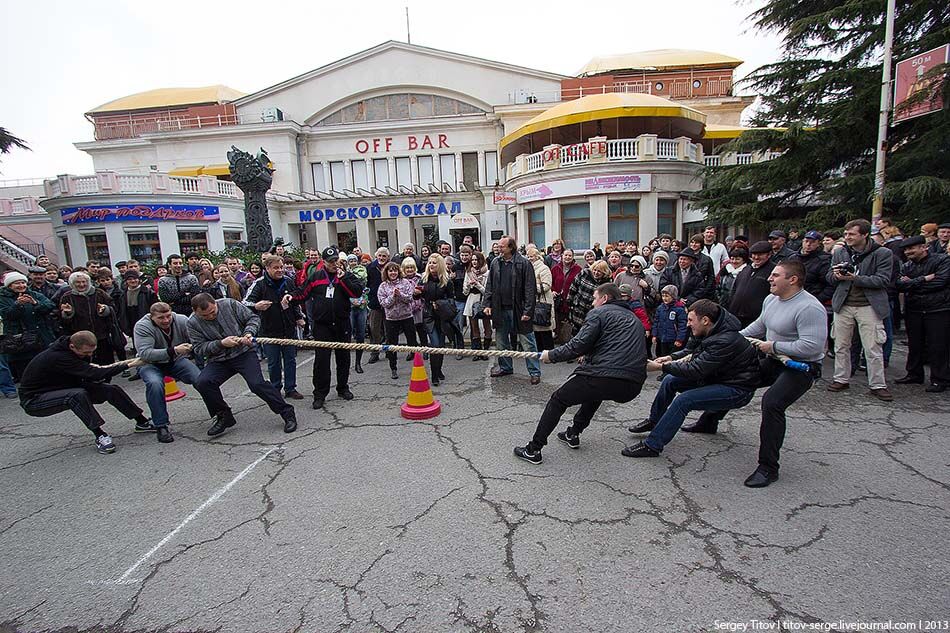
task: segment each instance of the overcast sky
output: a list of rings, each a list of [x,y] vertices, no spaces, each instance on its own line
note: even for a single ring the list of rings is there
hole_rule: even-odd
[[[135,1],[13,0],[0,2],[0,22],[4,27],[0,43],[0,125],[28,142],[33,151],[15,150],[1,159],[0,180],[92,173],[92,159],[72,146],[74,142],[92,140],[93,130],[83,113],[103,103],[133,93],[162,87],[222,84],[250,93],[388,40],[406,40],[405,6],[409,6],[412,43],[572,76],[593,56],[664,48],[690,48],[718,52],[746,60],[737,77],[778,58],[778,37],[756,32],[746,18],[762,1],[694,0],[648,3],[634,0],[567,2],[453,2],[424,0],[336,2],[294,0],[203,2],[196,0]]]

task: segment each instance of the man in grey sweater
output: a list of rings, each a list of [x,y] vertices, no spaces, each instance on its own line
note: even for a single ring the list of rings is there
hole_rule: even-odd
[[[278,389],[264,379],[256,353],[251,349],[260,324],[260,317],[240,302],[229,298],[215,300],[208,293],[200,293],[192,299],[193,314],[188,320],[188,332],[195,352],[206,358],[206,363],[194,385],[206,402],[215,421],[207,432],[208,436],[216,436],[237,423],[221,392],[221,385],[236,374],[240,374],[252,392],[263,400],[273,412],[279,414],[284,421],[284,433],[296,431],[297,425],[294,408],[283,399]]]
[[[836,287],[831,301],[834,317],[832,329],[835,342],[835,366],[834,379],[828,390],[836,393],[848,389],[851,376],[851,348],[854,331],[857,327],[866,358],[870,393],[879,399],[888,402],[894,400],[885,382],[883,346],[886,340],[884,321],[890,314],[890,304],[887,291],[892,282],[894,255],[890,249],[880,246],[870,239],[871,224],[866,220],[860,219],[846,223],[844,235],[846,247],[833,251],[831,268],[827,275],[828,281]]]
[[[779,455],[786,431],[786,410],[809,390],[821,373],[821,364],[827,339],[827,320],[825,308],[817,299],[803,288],[806,273],[801,261],[787,259],[775,266],[769,278],[771,295],[765,299],[761,315],[740,333],[752,339],[759,351],[767,355],[761,364],[761,387],[769,387],[762,397],[759,458],[759,466],[744,482],[747,487],[765,487],[778,479]],[[681,430],[689,432],[715,433],[718,423],[727,412],[704,412],[695,426]],[[786,356],[808,366],[808,372],[787,367],[776,355]]]

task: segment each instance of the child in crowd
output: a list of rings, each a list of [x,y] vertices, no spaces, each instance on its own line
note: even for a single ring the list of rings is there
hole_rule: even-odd
[[[631,298],[632,294],[632,287],[628,284],[621,284],[619,287],[621,300],[626,302],[630,309],[639,319],[643,324],[646,338],[649,339],[651,332],[651,324],[646,311],[641,301],[637,300]]]
[[[662,303],[657,307],[653,327],[653,333],[657,342],[656,357],[664,357],[684,346],[687,336],[687,315],[684,303],[679,300],[677,287],[671,284],[661,288],[661,295]]]

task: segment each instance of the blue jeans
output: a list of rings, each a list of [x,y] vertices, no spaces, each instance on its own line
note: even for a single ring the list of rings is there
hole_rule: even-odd
[[[883,355],[885,363],[889,363],[893,347],[893,330],[894,320],[892,311],[891,316],[884,319],[883,323],[886,335],[886,340],[882,348]]]
[[[503,309],[501,315],[500,322],[496,330],[496,345],[499,350],[511,350],[511,334],[517,331],[517,325],[512,309]],[[517,333],[517,338],[524,350],[531,352],[537,352],[536,340],[533,332],[526,334]],[[540,377],[541,372],[539,359],[530,359],[525,359],[528,375]],[[513,372],[512,358],[498,357],[498,366],[503,372]]]
[[[184,358],[178,358],[172,363],[161,368],[151,364],[145,365],[139,368],[139,375],[145,384],[146,390],[146,399],[151,413],[153,426],[157,427],[168,426],[169,418],[165,398],[164,377],[168,376],[177,381],[187,384],[193,384],[201,372],[192,361]]]
[[[457,314],[453,320],[453,324],[455,328],[455,335],[456,339],[455,343],[457,348],[464,348],[464,338],[463,334],[464,330],[464,320],[463,311],[465,306],[465,302],[456,300]]]
[[[282,386],[282,373],[281,366],[283,363],[283,384],[287,393],[296,391],[296,347],[288,345],[276,345],[264,344],[263,348],[264,354],[267,359],[269,378],[270,383],[279,391]]]
[[[359,309],[353,308],[350,315],[351,323],[352,335],[354,342],[361,343],[365,342],[367,330],[367,323],[368,309]]]
[[[655,421],[657,425],[643,443],[654,450],[662,451],[665,445],[669,443],[681,427],[688,413],[695,410],[721,411],[741,408],[750,402],[754,394],[754,390],[746,390],[719,384],[699,386],[692,381],[666,374],[651,407],[650,420]]]
[[[5,395],[17,393],[9,367],[6,354],[0,354],[0,391]]]

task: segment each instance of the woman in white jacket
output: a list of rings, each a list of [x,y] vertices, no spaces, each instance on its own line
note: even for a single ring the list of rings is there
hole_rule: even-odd
[[[545,265],[542,255],[537,248],[530,247],[527,251],[527,257],[534,267],[536,283],[536,314],[535,323],[533,327],[538,346],[538,351],[549,350],[553,348],[553,332],[555,327],[553,313],[552,274],[550,268]],[[537,317],[539,310],[546,311],[549,317],[548,325],[537,325]]]
[[[472,339],[472,349],[490,349],[492,340],[492,330],[491,319],[482,313],[476,316],[473,308],[480,308],[482,296],[484,292],[489,270],[485,257],[480,251],[474,251],[465,272],[463,283],[463,294],[467,297],[462,315],[468,318]],[[473,360],[488,360],[488,356],[473,356]],[[484,338],[481,336],[484,331]]]

